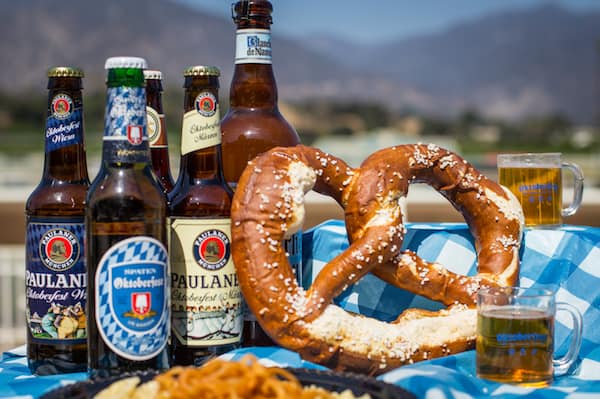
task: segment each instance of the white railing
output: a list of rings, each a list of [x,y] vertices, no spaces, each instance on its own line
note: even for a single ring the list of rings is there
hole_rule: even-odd
[[[26,338],[25,303],[25,284],[24,280],[25,272],[25,250],[23,245],[0,245],[0,348],[3,350],[23,344]]]

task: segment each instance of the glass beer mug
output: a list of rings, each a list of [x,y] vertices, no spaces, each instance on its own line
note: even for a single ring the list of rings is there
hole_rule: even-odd
[[[580,349],[582,336],[582,316],[574,306],[563,302],[556,302],[554,292],[545,289],[510,287],[483,289],[478,292],[478,307],[476,353],[476,368],[478,377],[500,382],[535,387],[544,387],[551,383],[555,375],[565,374],[576,359]],[[565,355],[557,359],[554,358],[554,332],[555,316],[557,311],[564,311],[571,316],[573,328],[569,350]]]
[[[497,158],[499,183],[508,188],[517,198],[521,203],[525,217],[525,226],[554,227],[562,225],[562,217],[573,215],[581,205],[583,190],[583,174],[580,168],[575,164],[561,161],[561,153],[528,153],[524,154],[499,154]],[[563,167],[569,170],[574,174],[574,191],[572,203],[566,208],[562,208],[562,171]]]

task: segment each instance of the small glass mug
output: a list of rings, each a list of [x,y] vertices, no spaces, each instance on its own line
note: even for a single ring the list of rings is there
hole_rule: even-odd
[[[554,293],[549,290],[533,288],[504,287],[481,289],[478,294],[478,305],[476,352],[476,372],[479,377],[499,382],[534,387],[548,386],[552,381],[554,376],[565,374],[579,354],[582,336],[582,316],[574,306],[563,302],[556,302]],[[554,323],[557,310],[567,312],[572,317],[573,331],[568,352],[560,358],[554,360]]]
[[[528,153],[524,154],[501,154],[497,155],[498,177],[499,183],[509,189],[521,203],[525,217],[525,226],[554,227],[562,225],[562,217],[573,215],[581,205],[583,190],[583,174],[580,168],[575,164],[561,161],[561,153]],[[574,191],[572,203],[566,208],[562,207],[562,168],[568,168],[574,175]]]

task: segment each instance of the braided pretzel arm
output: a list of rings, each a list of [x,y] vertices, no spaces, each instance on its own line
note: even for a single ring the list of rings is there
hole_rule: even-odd
[[[242,291],[249,307],[267,333],[282,346],[299,352],[302,357],[337,369],[377,374],[400,365],[467,349],[473,342],[476,315],[474,309],[463,308],[440,311],[432,317],[423,313],[408,314],[392,324],[348,313],[331,303],[336,296],[371,270],[400,285],[400,264],[400,248],[404,235],[399,200],[406,193],[409,179],[395,175],[393,171],[381,173],[381,165],[369,158],[360,169],[351,169],[342,161],[310,147],[298,146],[291,148],[276,148],[254,159],[244,171],[233,199],[232,214],[232,251]],[[304,216],[304,194],[313,187],[316,191],[331,196],[345,209],[351,246],[323,268],[307,292],[298,286],[280,242],[298,230]],[[426,288],[433,292],[436,285],[432,284]],[[416,280],[408,273],[407,280]]]
[[[478,262],[478,273],[474,276],[465,276],[454,274],[438,264],[425,261],[410,251],[403,252],[396,262],[380,266],[372,272],[385,281],[398,287],[443,303],[447,306],[457,304],[474,305],[478,288],[489,286],[511,286],[517,282],[519,270],[519,260],[518,256],[523,220],[522,211],[517,199],[510,192],[483,175],[460,156],[434,145],[402,145],[376,152],[363,162],[361,170],[377,170],[378,187],[383,187],[386,181],[397,181],[401,196],[407,196],[409,183],[426,183],[441,193],[464,217],[474,238]],[[359,204],[360,196],[350,192],[350,202],[346,208],[346,222],[350,239],[361,234],[361,227],[365,222],[358,208],[367,216],[371,212],[366,204]],[[359,191],[372,184],[373,176],[360,174],[357,178],[354,191]]]
[[[277,339],[296,339],[288,330],[293,329],[299,320],[310,320],[321,314],[324,308],[349,285],[357,281],[376,265],[375,258],[363,266],[358,264],[357,259],[366,259],[375,247],[382,250],[380,263],[391,262],[396,255],[391,249],[402,242],[401,232],[387,226],[373,226],[365,231],[347,250],[325,266],[323,273],[316,278],[309,291],[305,293],[298,285],[280,242],[294,233],[301,226],[304,210],[302,206],[303,195],[313,187],[321,193],[328,194],[341,203],[345,188],[353,178],[353,170],[342,161],[307,147],[300,146],[295,148],[277,148],[270,151],[268,156],[257,157],[246,170],[252,169],[252,173],[244,173],[239,181],[232,207],[233,253],[240,284],[249,305],[259,320],[271,326],[266,330]],[[382,249],[379,241],[382,234],[386,235],[391,243]],[[396,216],[399,224],[401,217],[399,210]],[[347,279],[334,277],[347,275]],[[278,296],[285,296],[284,300],[279,300]],[[268,280],[269,286],[263,285]]]

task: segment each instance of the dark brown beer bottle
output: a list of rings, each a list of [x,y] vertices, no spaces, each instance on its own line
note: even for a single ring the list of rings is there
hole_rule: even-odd
[[[222,354],[239,346],[242,326],[242,298],[231,255],[231,245],[230,211],[232,192],[224,178],[222,170],[220,119],[218,95],[220,71],[216,68],[207,66],[193,66],[184,71],[185,82],[184,111],[182,130],[180,171],[174,188],[169,196],[169,220],[170,230],[169,251],[171,267],[172,329],[172,358],[175,365],[200,365],[212,357]]]
[[[287,122],[279,111],[277,87],[272,65],[271,37],[270,32],[272,7],[271,2],[264,0],[237,1],[234,7],[233,19],[237,26],[234,75],[230,87],[230,107],[221,124],[223,139],[223,162],[225,177],[234,189],[241,174],[249,161],[259,154],[277,146],[293,146],[300,143],[299,136],[291,125]],[[266,335],[250,312],[246,312],[243,336],[243,346],[263,346],[272,345],[273,341]],[[294,268],[300,281],[302,277],[301,231],[284,243],[291,264]]]
[[[151,155],[152,168],[165,194],[172,190],[174,183],[170,167],[167,132],[162,102],[162,73],[158,70],[144,70],[144,75],[146,83],[146,95],[147,129]]]
[[[26,281],[27,357],[31,372],[40,375],[85,371],[87,359],[86,338],[86,271],[83,245],[84,241],[84,201],[89,183],[84,142],[82,91],[83,72],[79,69],[70,67],[55,67],[48,70],[48,105],[45,135],[45,160],[42,179],[26,202]]]
[[[145,59],[134,57],[113,57],[106,60],[107,78],[107,98],[101,167],[88,192],[86,208],[86,256],[88,268],[88,370],[91,377],[102,377],[120,375],[125,372],[150,369],[161,370],[168,368],[169,362],[167,343],[169,334],[170,316],[168,278],[168,258],[166,248],[166,198],[151,169],[146,129],[146,100],[143,70],[146,66]]]

